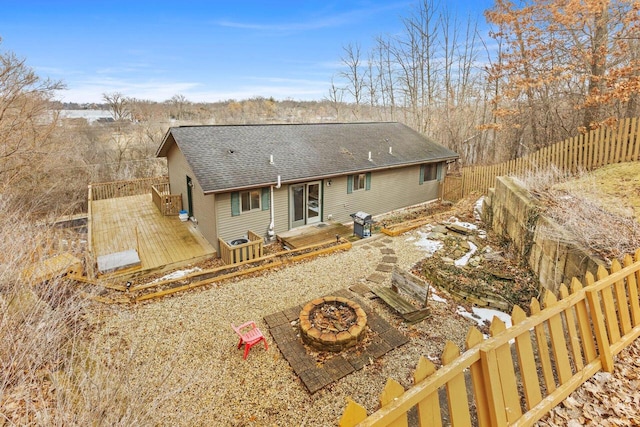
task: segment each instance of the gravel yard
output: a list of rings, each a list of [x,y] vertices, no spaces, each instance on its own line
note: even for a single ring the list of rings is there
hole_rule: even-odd
[[[437,362],[446,340],[453,340],[462,350],[467,331],[474,323],[456,313],[457,304],[438,301],[431,301],[432,316],[417,325],[406,325],[381,302],[364,298],[372,311],[376,312],[410,339],[408,344],[395,349],[356,372],[310,395],[275,345],[263,320],[264,316],[360,283],[371,285],[365,278],[373,274],[383,257],[382,248],[394,249],[398,267],[406,271],[425,256],[425,252],[414,244],[418,230],[398,237],[377,237],[355,244],[351,250],[292,265],[257,276],[234,281],[129,308],[116,306],[105,308],[96,318],[97,326],[93,336],[96,357],[118,374],[123,383],[118,392],[139,406],[141,422],[168,425],[292,425],[323,426],[336,424],[349,397],[366,407],[369,413],[377,408],[379,395],[388,377],[394,378],[406,387],[412,384],[412,373],[421,354]],[[252,348],[246,361],[242,359],[242,351],[236,349],[237,339],[230,325],[254,319],[267,337],[269,351],[260,346]],[[382,284],[390,285],[389,274]]]

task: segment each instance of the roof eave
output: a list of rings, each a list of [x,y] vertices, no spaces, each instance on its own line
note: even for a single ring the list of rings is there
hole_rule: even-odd
[[[423,160],[395,165],[389,165],[372,168],[355,170],[329,174],[299,178],[287,180],[280,180],[281,185],[287,184],[288,185],[303,182],[313,181],[338,177],[348,175],[386,170],[431,163],[446,162],[454,161],[460,158],[458,154],[454,156],[449,156],[428,160]],[[277,185],[277,181],[270,181],[247,186],[233,187],[216,190],[203,191],[205,195],[242,191],[269,186],[273,186]]]
[[[171,134],[172,128],[169,128],[167,132],[165,134],[162,141],[155,154],[155,157],[166,157],[169,147],[170,144],[167,143],[168,139]],[[173,137],[171,138],[175,141]]]

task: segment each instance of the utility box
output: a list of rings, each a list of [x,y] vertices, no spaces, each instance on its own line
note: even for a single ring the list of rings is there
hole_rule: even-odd
[[[359,211],[350,215],[354,221],[354,234],[362,238],[370,237],[371,235],[372,216],[364,211]]]

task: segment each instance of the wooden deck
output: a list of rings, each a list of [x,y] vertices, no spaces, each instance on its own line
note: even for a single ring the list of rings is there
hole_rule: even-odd
[[[336,241],[336,234],[342,238],[349,239],[353,236],[353,231],[350,227],[337,223],[321,223],[319,224],[311,225],[297,228],[281,234],[278,234],[278,238],[283,244],[292,249]]]
[[[136,249],[140,258],[141,265],[138,271],[151,270],[174,264],[184,263],[190,260],[199,259],[215,255],[215,250],[202,236],[191,222],[182,222],[175,216],[163,216],[152,202],[151,194],[121,197],[90,202],[91,242],[93,253],[95,257]]]

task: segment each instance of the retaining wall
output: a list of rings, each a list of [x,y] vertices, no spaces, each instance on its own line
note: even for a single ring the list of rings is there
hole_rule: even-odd
[[[559,224],[541,213],[541,207],[535,198],[512,177],[503,176],[496,178],[495,187],[489,190],[489,195],[484,199],[483,220],[491,226],[496,234],[511,241],[520,254],[525,258],[533,272],[537,275],[542,286],[557,294],[561,283],[568,285],[573,277],[582,280],[587,271],[595,274],[599,265],[606,266],[606,262],[590,254]]]

